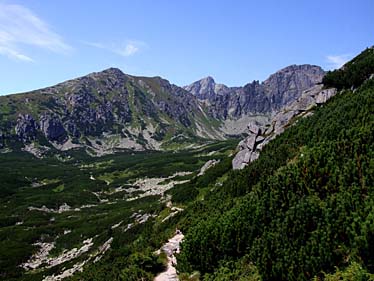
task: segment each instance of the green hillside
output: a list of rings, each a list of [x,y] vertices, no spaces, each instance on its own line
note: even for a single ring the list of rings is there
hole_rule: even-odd
[[[374,88],[374,79],[366,80],[373,73],[373,49],[368,49],[341,69],[328,74],[324,80],[326,86],[353,89],[344,90],[325,104],[317,108],[312,116],[300,120],[264,148],[259,159],[240,172],[229,171],[226,175],[226,180],[221,187],[217,186],[202,200],[192,204],[184,220],[186,234],[178,260],[179,271],[189,273],[199,271],[202,280],[312,280],[372,280],[374,271]]]

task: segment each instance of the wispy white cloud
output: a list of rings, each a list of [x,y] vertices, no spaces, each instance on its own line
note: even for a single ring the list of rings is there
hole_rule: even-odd
[[[121,56],[126,57],[132,56],[142,50],[146,45],[144,42],[140,41],[133,40],[129,40],[124,43],[119,44],[117,43],[112,43],[108,44],[97,42],[88,42],[84,41],[85,44],[93,47],[106,50]]]
[[[140,50],[139,46],[140,47],[136,42],[129,42],[122,48],[117,50],[118,54],[122,55],[123,56],[129,56],[133,55],[139,51]]]
[[[24,6],[0,3],[0,54],[4,55],[16,60],[31,62],[33,60],[30,56],[26,55],[24,50],[27,45],[37,47],[59,53],[66,53],[73,49],[72,47],[65,43],[61,36],[51,30],[47,23],[41,19],[31,11]]]
[[[328,66],[332,69],[337,69],[341,67],[347,62],[351,59],[351,55],[347,54],[342,54],[344,55],[332,55],[326,56],[326,60],[328,64]]]

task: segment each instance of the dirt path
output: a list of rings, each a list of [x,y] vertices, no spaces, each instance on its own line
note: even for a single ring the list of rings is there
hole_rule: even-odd
[[[168,262],[166,271],[163,272],[158,275],[154,280],[155,281],[179,281],[179,280],[175,266],[177,262],[176,258],[173,253],[179,253],[180,249],[180,244],[184,237],[184,235],[179,231],[177,231],[174,237],[170,238],[167,243],[164,244],[160,250],[161,251],[165,252],[167,256]]]

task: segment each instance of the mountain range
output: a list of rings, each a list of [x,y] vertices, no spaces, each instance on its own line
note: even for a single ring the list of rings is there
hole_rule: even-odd
[[[102,155],[122,150],[164,150],[185,148],[211,140],[221,140],[240,135],[244,136],[248,134],[247,124],[254,122],[264,125],[269,123],[272,117],[301,96],[304,91],[321,82],[325,73],[320,67],[311,65],[291,65],[273,74],[263,82],[254,81],[241,87],[230,87],[216,83],[212,77],[207,77],[184,87],[179,87],[160,77],[140,77],[124,74],[120,69],[112,68],[58,84],[54,86],[25,93],[9,95],[0,97],[0,147],[4,149],[22,149],[40,157],[51,151],[58,150],[83,149],[92,155]]]

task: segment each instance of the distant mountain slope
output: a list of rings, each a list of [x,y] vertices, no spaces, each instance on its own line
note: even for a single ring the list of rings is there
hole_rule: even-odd
[[[300,96],[303,91],[321,82],[325,72],[318,66],[306,65],[291,65],[273,74],[263,82],[254,81],[242,87],[230,87],[220,84],[216,84],[212,77],[207,77],[184,87],[188,91],[199,99],[204,101],[209,104],[209,112],[215,117],[223,120],[228,119],[236,119],[247,115],[260,114],[271,114],[277,112],[282,108],[291,103]]]
[[[217,131],[218,123],[206,114],[196,98],[184,90],[159,77],[148,78],[131,76],[123,73],[118,69],[111,68],[107,70],[64,82],[55,86],[27,93],[0,97],[0,122],[1,126],[0,143],[4,146],[15,146],[34,142],[48,146],[52,144],[55,148],[64,150],[76,147],[82,147],[89,148],[97,153],[104,153],[117,148],[123,148],[139,150],[146,149],[158,149],[165,148],[172,143],[187,144],[196,143],[198,138],[215,139],[223,139],[223,134]]]

